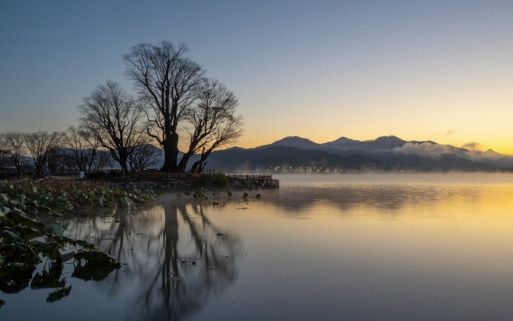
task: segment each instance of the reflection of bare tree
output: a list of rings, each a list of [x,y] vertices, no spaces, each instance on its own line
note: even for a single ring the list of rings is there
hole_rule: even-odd
[[[201,309],[209,299],[222,293],[236,277],[236,262],[241,256],[242,251],[239,239],[216,226],[205,213],[207,206],[173,201],[171,195],[161,197],[165,202],[132,214],[124,214],[84,221],[78,221],[70,224],[70,231],[73,237],[87,238],[101,249],[114,257],[123,264],[122,268],[111,273],[106,280],[94,284],[102,291],[114,295],[130,293],[130,310],[127,314],[129,320],[178,320]]]
[[[235,279],[236,273],[234,261],[241,252],[238,248],[238,240],[229,236],[222,235],[218,228],[207,219],[202,210],[198,211],[202,224],[198,224],[196,217],[189,214],[190,205],[182,203],[175,206],[168,203],[164,206],[165,214],[165,226],[160,237],[163,247],[163,260],[159,260],[161,264],[160,268],[146,275],[146,280],[144,289],[135,300],[133,307],[140,314],[133,319],[140,320],[177,320],[199,309],[207,302],[209,298],[222,292],[227,285]],[[180,229],[181,222],[188,230]]]

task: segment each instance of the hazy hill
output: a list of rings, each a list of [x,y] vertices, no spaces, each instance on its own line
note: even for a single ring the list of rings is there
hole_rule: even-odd
[[[271,144],[249,149],[235,148],[214,152],[210,158],[209,167],[227,171],[240,170],[265,170],[276,167],[325,167],[352,170],[367,169],[386,170],[443,171],[488,171],[498,169],[508,169],[513,167],[513,157],[499,154],[491,150],[484,152],[440,144],[430,141],[406,141],[394,136],[383,136],[374,140],[364,141],[355,140],[345,137],[327,143],[319,144],[305,138],[294,136],[286,137]]]
[[[397,147],[401,147],[407,142],[395,136],[383,136],[373,140],[367,141],[363,141],[351,140],[347,138],[343,137],[333,142],[322,144],[322,146],[334,148],[347,150],[349,149],[354,150],[358,150],[371,153],[380,151],[385,150],[390,150]]]
[[[299,137],[297,136],[289,136],[275,142],[269,145],[262,146],[262,147],[266,147],[274,145],[293,147],[303,149],[319,149],[320,145],[308,139]]]
[[[329,168],[342,167],[357,170],[367,163],[367,166],[378,167],[383,165],[377,160],[368,156],[355,154],[348,156],[341,156],[323,151],[319,150],[310,150],[280,145],[270,145],[264,148],[252,149],[233,148],[212,153],[209,163],[209,167],[218,169],[223,171],[242,170],[264,170],[278,166],[283,167],[291,167],[295,168],[300,167],[318,167]]]

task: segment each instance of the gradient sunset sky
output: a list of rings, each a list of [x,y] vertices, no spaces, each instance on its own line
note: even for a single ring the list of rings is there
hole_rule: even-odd
[[[121,83],[131,93],[134,85],[125,78],[122,56],[138,43],[156,44],[163,40],[186,43],[190,49],[188,56],[203,66],[209,77],[217,78],[235,93],[239,101],[239,113],[244,116],[245,133],[236,146],[251,147],[270,143],[286,136],[301,136],[322,144],[342,136],[365,141],[386,135],[395,135],[406,140],[429,140],[459,146],[472,142],[505,154],[513,154],[513,1],[482,0],[340,1],[240,1],[163,1],[90,0],[86,1],[21,0],[0,2],[0,132],[12,131],[63,130],[76,122],[82,98],[108,79]]]

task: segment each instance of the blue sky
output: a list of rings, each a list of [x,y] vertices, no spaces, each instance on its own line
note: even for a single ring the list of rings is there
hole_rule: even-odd
[[[469,142],[477,142],[500,152],[513,154],[513,47],[513,1],[184,1],[4,1],[0,5],[0,131],[62,130],[76,122],[82,98],[108,79],[120,82],[130,92],[134,85],[125,78],[122,56],[133,46],[143,42],[155,44],[163,40],[186,43],[190,49],[189,56],[207,69],[207,75],[223,82],[239,98],[239,111],[245,118],[245,136],[236,144],[247,148],[265,144],[289,135],[298,135],[322,143],[343,136],[364,140],[383,135],[395,135],[408,140],[431,140],[460,146]]]

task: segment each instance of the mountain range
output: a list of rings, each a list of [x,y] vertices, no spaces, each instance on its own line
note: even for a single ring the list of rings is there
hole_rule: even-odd
[[[236,147],[214,152],[210,156],[208,167],[227,172],[250,170],[265,171],[271,170],[282,171],[324,171],[328,170],[347,171],[371,170],[384,171],[480,171],[513,170],[513,156],[502,155],[491,150],[485,151],[480,151],[440,144],[432,141],[406,141],[394,136],[383,136],[374,140],[362,141],[342,137],[334,141],[320,144],[305,138],[294,136],[287,137],[270,144],[248,149]]]

